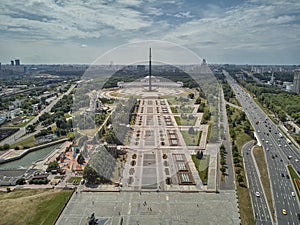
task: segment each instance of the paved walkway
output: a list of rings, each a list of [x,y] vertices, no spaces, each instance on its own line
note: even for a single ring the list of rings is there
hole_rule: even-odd
[[[240,224],[236,195],[234,191],[223,191],[218,194],[201,192],[197,193],[160,192],[82,192],[74,193],[68,204],[65,208],[57,222],[56,225],[85,225],[88,215],[89,217],[93,211],[100,224],[111,225],[125,225],[138,224],[147,225],[170,224],[174,225],[191,224],[236,225]]]

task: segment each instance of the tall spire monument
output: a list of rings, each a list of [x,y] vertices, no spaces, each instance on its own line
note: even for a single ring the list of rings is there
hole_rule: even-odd
[[[152,91],[151,74],[151,47],[149,50],[149,91]]]

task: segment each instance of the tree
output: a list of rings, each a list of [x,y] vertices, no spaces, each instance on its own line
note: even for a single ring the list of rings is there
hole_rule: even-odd
[[[20,178],[16,181],[16,185],[24,185],[26,183],[25,178]]]
[[[188,133],[191,134],[195,134],[195,131],[193,127],[191,127],[188,129]]]
[[[42,96],[44,97],[41,97],[41,101],[43,105],[44,104],[45,106],[46,102],[46,97]]]
[[[200,104],[201,103],[201,99],[202,98],[198,97],[195,102],[195,104]]]
[[[88,182],[86,183],[94,184],[99,176],[95,169],[94,169],[88,164],[85,168],[83,172],[83,178]]]
[[[31,124],[26,127],[26,131],[29,133],[31,133],[35,131],[35,126]]]
[[[190,99],[194,99],[194,93],[189,93],[188,96]]]
[[[201,160],[203,157],[203,151],[198,151],[197,154],[197,158]]]
[[[10,145],[6,143],[6,144],[3,145],[3,149],[6,150],[10,149]]]
[[[222,166],[220,169],[220,170],[222,173],[223,175],[226,171],[226,168]]]
[[[244,181],[243,176],[239,174],[238,176],[237,174],[237,180],[240,185],[243,181]]]
[[[47,168],[46,171],[47,172],[51,172],[53,170],[60,170],[60,168],[58,162],[59,161],[54,161],[49,163]]]
[[[85,159],[84,158],[82,154],[79,154],[77,160],[78,164],[82,164],[81,165],[83,164]]]

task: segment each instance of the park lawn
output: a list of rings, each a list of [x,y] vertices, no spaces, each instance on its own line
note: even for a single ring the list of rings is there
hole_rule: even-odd
[[[11,145],[11,148],[15,148],[17,146],[22,147],[26,146],[30,147],[34,147],[36,144],[35,145],[35,140],[34,136],[31,136],[19,142],[15,143]]]
[[[74,177],[70,177],[68,181],[66,182],[70,183],[74,184],[73,183],[78,185],[79,183],[80,185],[80,182],[82,179],[81,175],[80,177],[78,177],[72,176]]]
[[[0,212],[1,224],[5,225],[12,224],[19,224],[34,225],[38,224],[43,225],[50,225],[54,224],[57,218],[63,209],[66,203],[70,197],[73,191],[71,190],[45,189],[24,189],[22,190],[15,190],[9,193],[0,193],[0,206],[2,210]]]
[[[195,131],[195,133],[193,134],[189,134],[188,131],[182,130],[181,133],[185,142],[187,146],[195,146],[199,145],[200,139],[201,139],[202,131]]]
[[[197,156],[196,155],[192,155],[192,159],[198,172],[199,176],[202,181],[204,185],[207,184],[208,178],[209,160],[210,159],[209,155],[203,155],[203,158],[201,160],[197,158]]]
[[[185,118],[184,120],[182,117],[176,116],[174,117],[178,126],[182,125],[185,126],[194,126],[198,117],[195,117],[191,119]]]
[[[269,207],[272,214],[273,219],[275,219],[275,215],[272,212],[274,212],[274,211],[271,192],[270,185],[269,177],[268,173],[267,166],[265,159],[265,156],[262,147],[256,146],[255,147],[253,151],[253,152],[261,177],[262,184],[265,192]]]
[[[241,185],[236,185],[237,189],[239,205],[240,212],[241,218],[241,224],[248,225],[254,225],[255,223],[252,206],[251,203],[249,192],[249,189],[244,187],[239,186]]]
[[[238,149],[239,149],[239,153],[241,150],[243,145],[248,142],[254,139],[252,138],[247,134],[243,132],[236,132],[236,139],[235,143]]]

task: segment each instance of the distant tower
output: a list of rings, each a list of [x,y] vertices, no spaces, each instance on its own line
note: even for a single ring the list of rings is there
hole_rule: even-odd
[[[152,91],[151,74],[151,47],[149,50],[149,91]]]
[[[275,81],[274,78],[274,72],[272,72],[270,83],[272,85],[273,85]]]
[[[20,66],[20,60],[19,59],[15,59],[15,64],[16,66]]]
[[[300,69],[295,69],[294,72],[294,79],[293,83],[294,87],[294,91],[298,94],[300,94]]]
[[[15,61],[11,60],[11,66],[14,66],[14,62]]]

